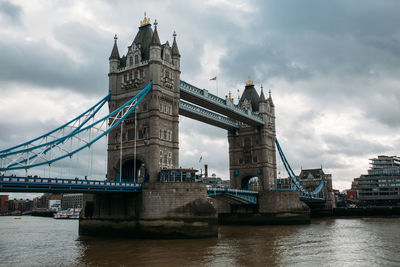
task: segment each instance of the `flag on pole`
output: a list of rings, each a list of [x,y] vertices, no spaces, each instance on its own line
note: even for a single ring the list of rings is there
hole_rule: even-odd
[[[216,76],[212,78],[211,77],[210,81],[213,80],[217,80],[217,76]]]
[[[202,160],[202,154],[199,160],[199,164]]]

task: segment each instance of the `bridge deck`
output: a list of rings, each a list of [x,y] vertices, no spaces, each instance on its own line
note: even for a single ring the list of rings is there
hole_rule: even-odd
[[[183,81],[180,81],[180,95],[181,99],[185,100],[197,105],[219,113],[228,117],[247,124],[253,126],[260,126],[265,124],[261,116],[248,110],[242,108],[212,94],[208,93],[208,91],[200,89]]]
[[[179,114],[202,122],[222,128],[228,130],[235,129],[239,129],[239,124],[236,120],[232,119],[202,108],[181,100],[179,106]]]
[[[138,183],[124,183],[107,181],[72,179],[49,178],[31,177],[22,177],[2,176],[0,179],[0,192],[32,192],[55,193],[116,193],[114,192],[123,193],[128,193],[141,192],[142,186]]]

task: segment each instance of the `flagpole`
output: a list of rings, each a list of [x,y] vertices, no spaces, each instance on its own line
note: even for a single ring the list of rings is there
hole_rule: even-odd
[[[218,77],[216,80],[216,86],[217,98],[218,96]]]

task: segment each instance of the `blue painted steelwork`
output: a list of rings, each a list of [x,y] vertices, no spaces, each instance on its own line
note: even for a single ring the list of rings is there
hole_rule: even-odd
[[[26,142],[16,146],[3,150],[0,151],[0,156],[6,156],[10,154],[4,154],[6,153],[21,147],[31,145],[35,142],[50,136],[59,131],[65,129],[89,114],[89,115],[85,120],[85,121],[78,126],[75,131],[78,130],[92,118],[101,108],[109,99],[112,93],[108,93],[105,97],[93,106],[75,118],[61,126],[45,134]]]
[[[301,195],[299,196],[300,200],[301,200],[305,202],[311,202],[322,203],[326,202],[326,199],[322,197],[311,197],[309,196]]]
[[[236,199],[238,202],[250,204],[257,204],[258,197],[258,193],[257,191],[245,190],[232,189],[224,188],[216,188],[208,187],[207,190],[207,196],[209,197],[224,196],[228,196],[232,199]]]
[[[180,114],[190,117],[195,117],[195,119],[204,120],[208,122],[209,123],[222,128],[230,130],[231,129],[239,129],[239,122],[231,118],[223,116],[219,114],[200,107],[189,103],[185,101],[181,100],[180,101],[179,107],[180,111],[179,110]]]
[[[0,176],[0,192],[46,192],[61,193],[65,192],[76,193],[111,193],[115,192],[122,193],[128,193],[141,192],[142,188],[142,185],[138,183],[124,183],[108,181],[73,179],[47,178],[32,177],[31,177]]]
[[[180,85],[181,96],[183,93],[189,95],[193,98],[196,99],[196,98],[213,105],[219,109],[219,110],[223,110],[231,112],[230,114],[237,114],[237,120],[247,123],[250,123],[256,126],[264,125],[264,121],[261,115],[242,108],[240,106],[230,103],[227,99],[223,99],[208,92],[207,90],[198,88],[186,82],[181,80]]]
[[[6,167],[2,166],[0,167],[0,171],[5,171],[31,168],[52,163],[73,155],[84,149],[89,147],[116,127],[130,114],[143,99],[152,88],[152,81],[148,85],[135,96],[120,107],[102,118],[84,127],[80,127],[74,131],[64,136],[48,142],[23,149],[15,151],[11,151],[14,148],[3,150],[8,151],[0,155],[0,160],[8,159],[9,156],[16,155],[17,159],[10,159],[11,163],[6,164]],[[38,163],[31,164],[31,161],[41,158],[40,156],[47,155],[49,151],[63,144],[68,140],[75,137],[79,134],[84,132],[90,130],[100,124],[107,124],[111,118],[112,120],[108,129],[91,140],[87,141],[84,145],[72,151],[68,152],[64,149],[61,156],[50,159],[46,159]],[[21,145],[13,147],[16,148],[22,147]],[[35,150],[37,149],[42,149],[37,152]],[[29,153],[33,153],[32,157]]]
[[[275,139],[275,143],[277,147],[278,151],[283,163],[286,170],[289,176],[289,177],[294,184],[297,190],[300,191],[301,197],[306,198],[319,198],[323,199],[322,190],[325,184],[324,180],[321,183],[315,190],[311,192],[305,188],[298,178],[294,173],[283,152],[279,143],[277,139]]]

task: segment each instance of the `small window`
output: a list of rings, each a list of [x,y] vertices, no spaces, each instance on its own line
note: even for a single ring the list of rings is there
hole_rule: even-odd
[[[132,129],[128,129],[128,141],[134,140],[135,138],[135,130],[133,127]]]
[[[135,79],[138,79],[138,71],[136,71],[135,74]]]
[[[138,55],[135,55],[135,64],[138,64],[139,62]]]
[[[160,151],[160,156],[164,155],[163,154],[163,151],[161,149]]]
[[[129,62],[131,67],[133,64],[133,57],[130,57]]]
[[[141,70],[140,73],[140,78],[143,78],[144,76],[144,70]]]
[[[129,80],[132,80],[133,78],[133,73],[131,71],[129,74]]]

